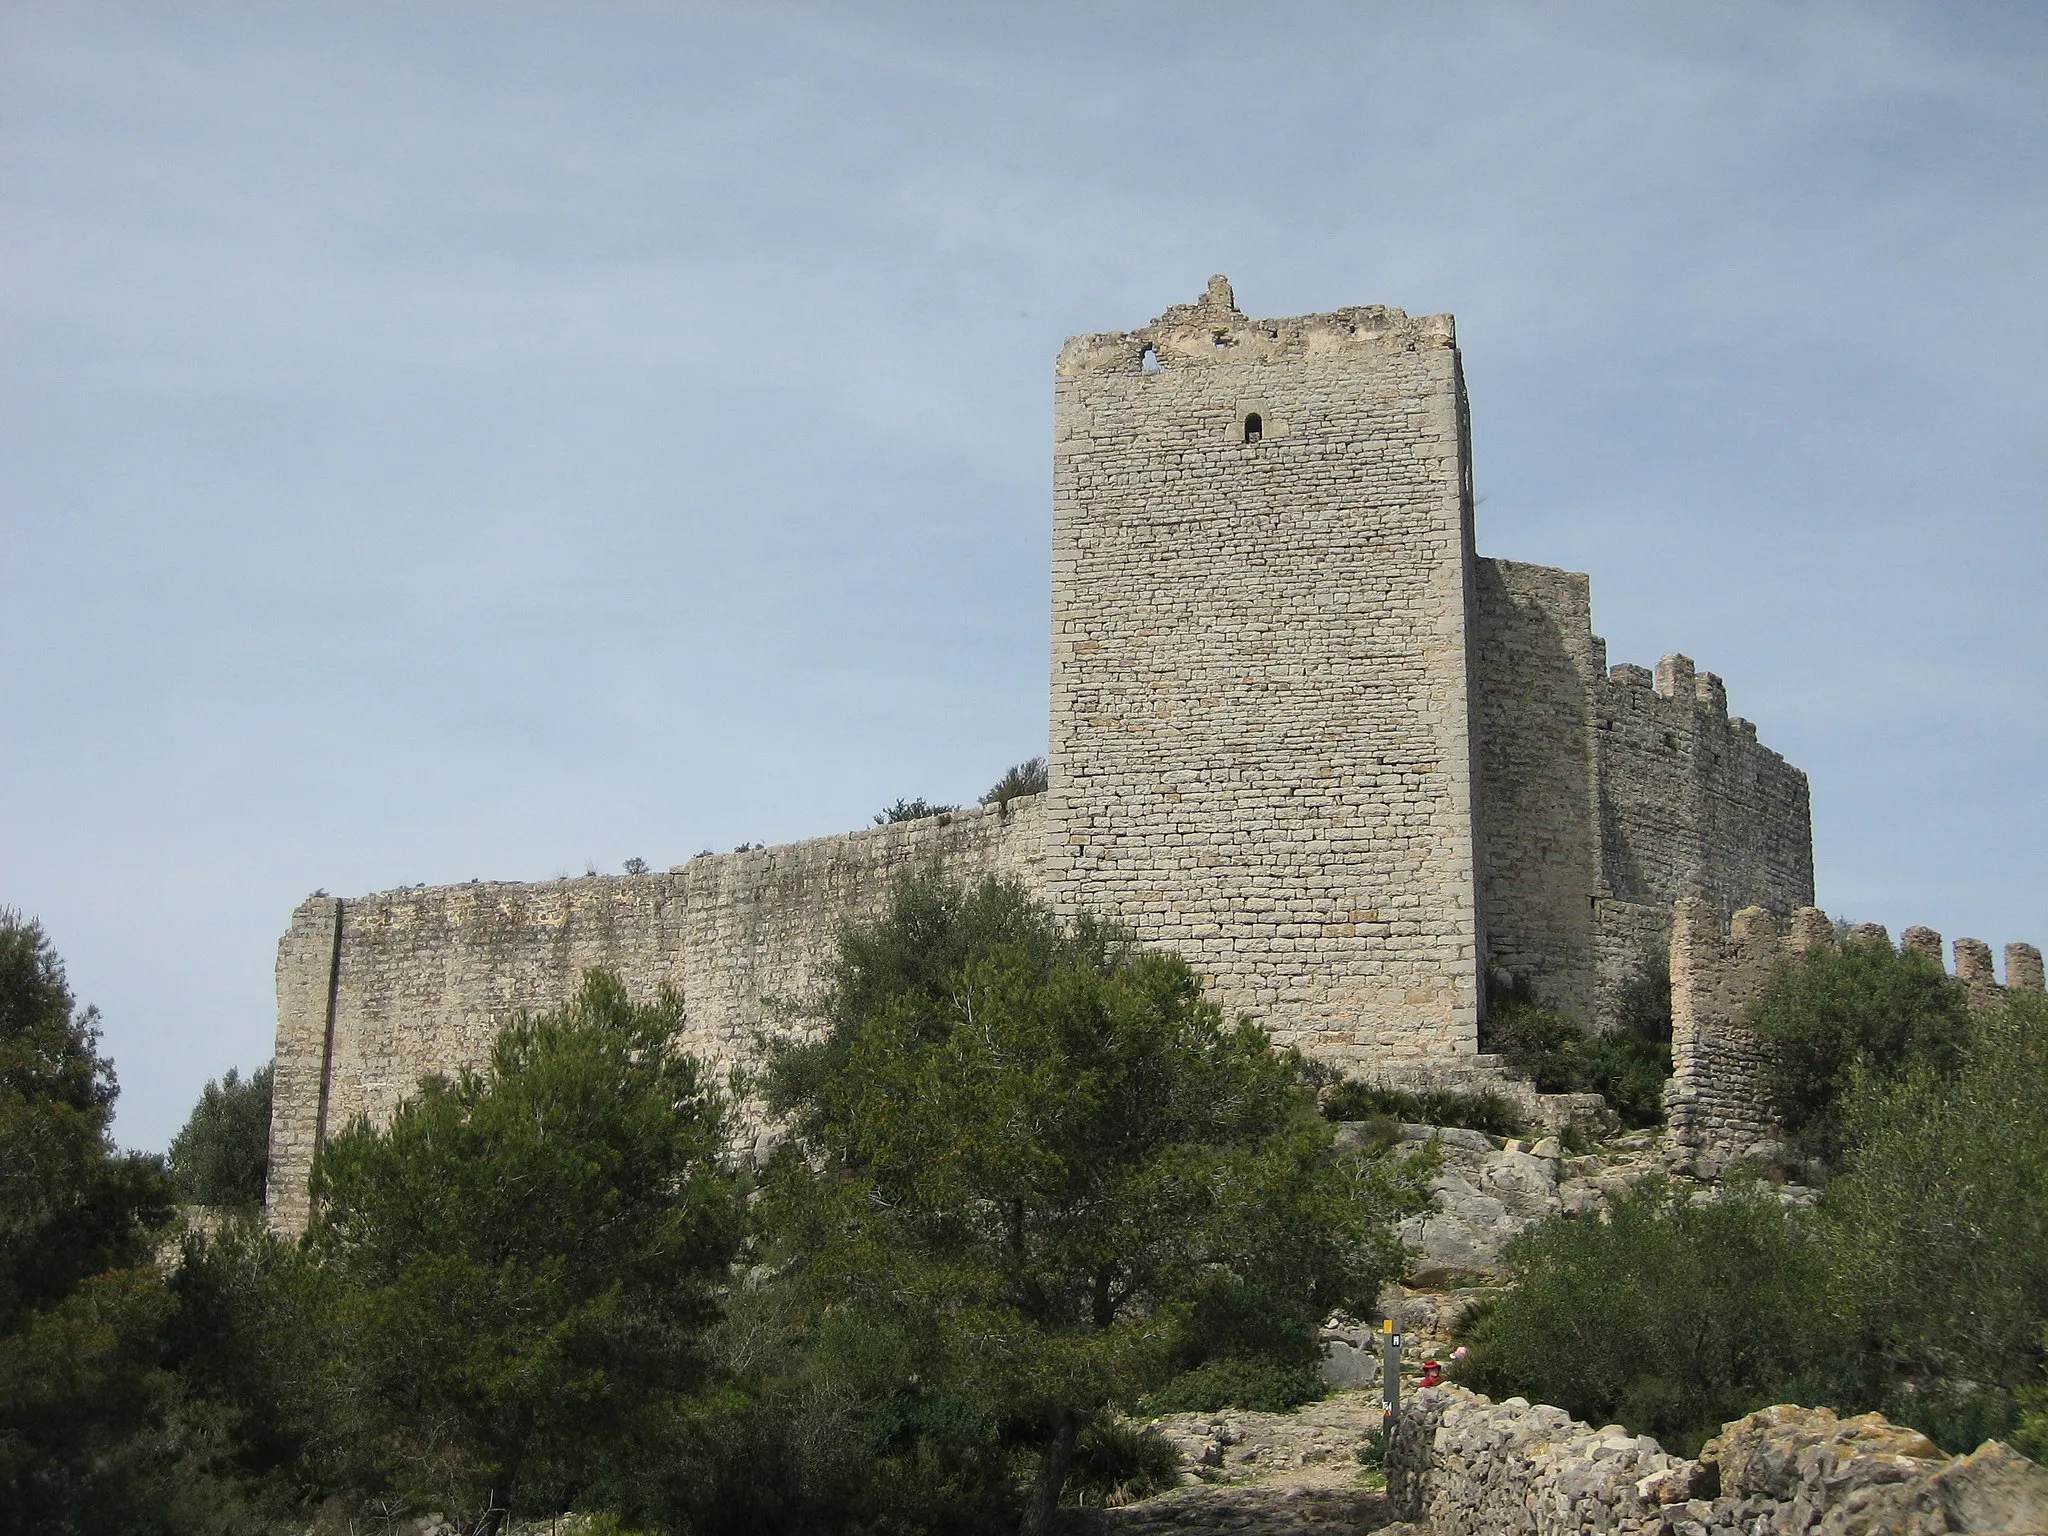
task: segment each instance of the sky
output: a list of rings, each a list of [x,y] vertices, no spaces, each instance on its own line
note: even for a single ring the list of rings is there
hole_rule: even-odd
[[[1064,335],[1137,326],[1227,272],[1244,311],[1276,317],[1371,302],[1456,315],[1471,396],[1481,551],[1587,571],[1612,662],[1684,652],[1726,677],[1732,708],[1811,777],[1820,904],[1857,920],[2048,944],[2048,723],[2048,282],[2048,10],[2029,4],[1492,5],[345,3],[7,3],[0,32],[0,902],[42,921],[120,1072],[119,1140],[161,1149],[210,1078],[270,1056],[275,941],[303,897],[481,878],[538,879],[850,829],[901,796],[968,802],[1046,741],[1051,365]]]

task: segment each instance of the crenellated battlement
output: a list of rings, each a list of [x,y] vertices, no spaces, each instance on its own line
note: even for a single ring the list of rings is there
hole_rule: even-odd
[[[1692,659],[1680,653],[1670,653],[1661,658],[1654,670],[1634,663],[1617,663],[1607,673],[1607,698],[1612,710],[1653,710],[1666,705],[1680,719],[1726,722],[1728,727],[1755,739],[1755,723],[1730,714],[1725,681],[1716,673],[1698,670]],[[1784,761],[1781,755],[1763,748],[1775,761]]]
[[[1673,1075],[1665,1096],[1674,1140],[1691,1155],[1694,1171],[1712,1177],[1736,1160],[1775,1147],[1781,1137],[1762,1087],[1763,1051],[1746,1020],[1780,962],[1818,947],[1894,945],[1884,925],[1861,922],[1841,933],[1823,910],[1808,905],[1782,919],[1759,907],[1739,910],[1726,920],[1706,902],[1686,899],[1674,906],[1670,954],[1673,1018]],[[1953,965],[1943,969],[1966,988],[1974,1007],[1994,1006],[2008,991],[2044,992],[2042,950],[2031,943],[2013,942],[2004,946],[2005,982],[1996,980],[1989,943],[1966,936],[1953,941]],[[1931,928],[1916,925],[1903,930],[1898,949],[1943,964],[1943,937]]]

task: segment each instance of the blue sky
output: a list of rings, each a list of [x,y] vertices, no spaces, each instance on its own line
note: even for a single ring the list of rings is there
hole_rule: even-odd
[[[0,900],[41,918],[107,1026],[127,1143],[160,1148],[210,1076],[268,1058],[274,941],[302,896],[480,877],[536,878],[848,829],[900,795],[964,801],[1044,744],[1051,362],[1065,334],[1138,325],[1226,271],[1248,313],[1280,315],[1372,302],[1457,314],[1472,397],[1482,550],[1587,570],[1612,661],[1682,650],[1727,678],[1732,707],[1812,777],[1821,902],[1854,918],[2045,943],[2048,488],[2048,12],[2036,6],[1227,5],[12,4],[0,24]]]

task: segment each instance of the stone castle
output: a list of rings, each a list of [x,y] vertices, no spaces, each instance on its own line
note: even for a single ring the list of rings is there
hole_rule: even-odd
[[[843,925],[877,911],[897,874],[937,861],[958,877],[1014,876],[1065,912],[1087,907],[1189,957],[1219,1003],[1314,1057],[1350,1071],[1456,1070],[1474,1065],[1488,983],[1511,975],[1584,1020],[1603,1020],[1649,947],[1670,943],[1675,903],[1691,936],[1747,907],[1788,916],[1814,900],[1807,780],[1729,711],[1722,681],[1682,656],[1610,669],[1591,624],[1588,577],[1475,552],[1469,415],[1452,321],[1374,306],[1288,319],[1247,319],[1222,278],[1140,330],[1071,338],[1056,363],[1049,788],[1012,802],[779,847],[700,857],[663,873],[412,889],[302,903],[280,944],[269,1213],[280,1227],[303,1225],[310,1160],[324,1136],[361,1115],[381,1122],[424,1075],[480,1064],[503,1023],[566,1000],[588,966],[611,966],[639,994],[672,985],[685,1001],[690,1047],[716,1061],[739,1060],[779,1000],[803,995]]]

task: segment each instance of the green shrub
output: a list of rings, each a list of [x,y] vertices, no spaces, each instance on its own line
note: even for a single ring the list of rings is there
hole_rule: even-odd
[[[1672,1055],[1669,1040],[1659,1043],[1616,1032],[1591,1034],[1584,1044],[1577,1091],[1599,1093],[1623,1124],[1639,1129],[1660,1125],[1664,1122],[1663,1094],[1672,1070]]]
[[[1517,983],[1505,997],[1493,1001],[1480,1025],[1480,1050],[1505,1057],[1509,1069],[1528,1077],[1540,1093],[1576,1092],[1583,1075],[1586,1032],[1578,1022],[1560,1010],[1538,1003],[1523,984]]]
[[[272,1096],[273,1067],[267,1063],[243,1080],[232,1067],[218,1083],[209,1080],[184,1127],[174,1136],[169,1149],[169,1170],[183,1200],[214,1207],[246,1207],[261,1204],[264,1199]]]
[[[1653,947],[1645,955],[1620,997],[1619,1017],[1613,1030],[1589,1032],[1569,1014],[1538,1002],[1528,982],[1517,978],[1493,998],[1479,1031],[1482,1050],[1504,1056],[1510,1069],[1528,1077],[1540,1093],[1599,1093],[1624,1124],[1638,1128],[1663,1124],[1662,1093],[1672,1071],[1670,987],[1667,956]]]
[[[1242,1330],[1265,1307],[1299,1347],[1323,1315],[1368,1308],[1403,1257],[1390,1228],[1413,1193],[1407,1169],[1377,1169],[1342,1151],[1306,1096],[1300,1061],[1247,1021],[1226,1020],[1185,962],[1095,921],[1063,921],[1014,883],[991,880],[964,889],[931,872],[899,882],[881,922],[844,935],[816,1014],[823,1028],[771,1051],[763,1086],[791,1124],[791,1147],[766,1170],[758,1212],[821,1307],[858,1297],[885,1298],[895,1314],[929,1320],[948,1357],[998,1395],[1018,1446],[1040,1452],[1040,1475],[1027,1497],[1032,1519],[1050,1518],[1078,1432],[1163,1374],[1162,1347],[1185,1327]],[[1231,1391],[1271,1401],[1279,1389],[1269,1377]]]
[[[1963,1380],[2010,1390],[2042,1380],[2041,1333],[2048,1324],[2048,1003],[2038,996],[2016,996],[1978,1021],[1979,1041],[1952,1076],[1922,1064],[1889,1081],[1872,1075],[1857,1081],[1840,1110],[1850,1150],[1847,1170],[1829,1185],[1821,1205],[1834,1235],[1838,1264],[1860,1304],[1862,1326],[1891,1357],[1922,1378]]]
[[[1945,975],[1938,961],[1882,943],[1849,941],[1840,947],[1815,947],[1781,965],[1751,1010],[1748,1022],[1768,1052],[1766,1077],[1776,1113],[1798,1149],[1832,1168],[1848,1150],[1850,1131],[1845,1115],[1845,1101],[1857,1077],[1881,1081],[1918,1068],[1945,1075],[1957,1069],[1974,1033],[1964,988]]]
[[[1369,1121],[1380,1117],[1434,1126],[1460,1127],[1502,1136],[1519,1136],[1527,1125],[1514,1103],[1504,1095],[1489,1090],[1403,1089],[1382,1083],[1353,1079],[1338,1084],[1322,1099],[1322,1113],[1331,1120],[1346,1122]]]
[[[1229,1408],[1272,1413],[1283,1412],[1323,1397],[1324,1388],[1314,1369],[1269,1359],[1233,1356],[1209,1360],[1175,1377],[1145,1398],[1144,1406],[1149,1413],[1208,1412]]]
[[[2048,1463],[2048,1381],[2020,1388],[2015,1392],[2016,1422],[2009,1436],[2010,1442],[2023,1453],[2040,1462]],[[2044,1328],[2037,1341],[2044,1355],[2048,1355],[2048,1328]]]
[[[742,1203],[724,1159],[729,1103],[707,1071],[676,1047],[682,1004],[672,992],[636,1005],[613,974],[592,969],[574,999],[550,1014],[519,1019],[496,1036],[487,1064],[454,1080],[428,1079],[381,1130],[360,1119],[321,1148],[312,1171],[313,1216],[304,1251],[320,1271],[322,1345],[337,1401],[347,1404],[357,1432],[336,1460],[365,1491],[393,1490],[453,1510],[481,1511],[489,1500],[546,1514],[561,1509],[563,1492],[603,1470],[655,1419],[677,1412],[707,1377],[700,1338],[715,1320],[742,1232]]]
[[[1159,1435],[1117,1420],[1093,1422],[1078,1436],[1063,1502],[1075,1506],[1116,1508],[1177,1486],[1179,1479],[1179,1457],[1174,1447]]]
[[[1553,1219],[1523,1233],[1506,1251],[1514,1285],[1463,1325],[1473,1351],[1458,1378],[1496,1396],[1517,1395],[1560,1406],[1589,1423],[1618,1422],[1690,1453],[1723,1422],[1775,1400],[1779,1385],[1813,1368],[1826,1352],[1824,1250],[1803,1220],[1766,1191],[1730,1191],[1699,1205],[1662,1181],[1648,1181],[1613,1201],[1605,1218]]]
[[[1355,1452],[1355,1458],[1359,1465],[1369,1472],[1384,1472],[1387,1445],[1387,1437],[1383,1428],[1379,1426],[1372,1426],[1366,1430]]]

